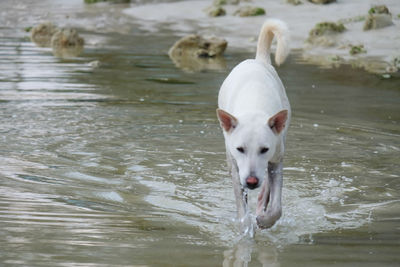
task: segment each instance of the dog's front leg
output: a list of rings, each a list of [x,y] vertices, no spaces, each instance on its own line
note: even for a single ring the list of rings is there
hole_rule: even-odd
[[[247,198],[247,192],[245,191],[240,183],[240,179],[237,164],[228,153],[227,157],[228,161],[228,165],[230,168],[235,198],[237,209],[237,213],[240,227],[240,231],[244,234],[252,230],[252,226],[249,214],[248,215]]]
[[[239,176],[237,172],[238,171],[232,170],[232,180],[235,197],[236,204],[238,213],[238,217],[240,220],[246,216],[247,212],[247,192],[245,192],[239,181]]]
[[[281,205],[281,197],[283,176],[282,171],[283,167],[282,160],[277,163],[268,163],[268,179],[264,180],[263,186],[258,198],[257,211],[257,223],[260,228],[269,228],[273,226],[276,221],[280,218],[282,210]]]

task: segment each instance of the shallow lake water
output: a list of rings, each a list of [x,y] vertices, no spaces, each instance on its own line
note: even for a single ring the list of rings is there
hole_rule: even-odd
[[[127,18],[117,14],[125,5],[106,5],[85,6],[81,0],[64,3],[23,1],[16,5],[7,0],[1,3],[0,58],[0,266],[326,266],[398,266],[400,259],[400,80],[382,78],[347,66],[336,69],[323,69],[302,63],[296,53],[278,70],[292,105],[293,117],[288,136],[284,170],[283,217],[271,230],[257,230],[254,238],[240,238],[235,219],[236,213],[230,178],[226,167],[223,139],[215,114],[218,89],[224,78],[235,64],[254,55],[232,50],[226,52],[226,68],[219,71],[187,72],[177,69],[165,53],[177,37],[170,33],[156,34],[142,32]],[[88,44],[80,57],[68,60],[55,58],[49,49],[35,47],[24,30],[25,25],[60,16],[66,21],[66,13],[70,24],[78,25]],[[88,63],[96,60],[101,62],[99,68]],[[254,202],[257,194],[252,194],[249,201]],[[43,8],[50,13],[42,16]]]

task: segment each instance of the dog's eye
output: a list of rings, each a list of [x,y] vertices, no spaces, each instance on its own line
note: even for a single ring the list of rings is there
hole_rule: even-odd
[[[268,152],[269,148],[265,147],[264,147],[260,149],[260,154],[264,154]]]
[[[244,148],[242,147],[237,147],[237,151],[241,152],[239,153],[244,153]]]

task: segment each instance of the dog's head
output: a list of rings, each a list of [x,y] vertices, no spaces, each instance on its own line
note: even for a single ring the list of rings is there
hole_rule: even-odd
[[[227,148],[232,157],[236,161],[239,173],[241,185],[245,188],[254,189],[258,187],[263,183],[269,161],[271,160],[275,153],[279,139],[280,134],[284,129],[288,114],[288,110],[283,110],[271,117],[266,119],[264,114],[251,114],[242,116],[237,118],[223,110],[217,108],[217,115],[224,132]]]

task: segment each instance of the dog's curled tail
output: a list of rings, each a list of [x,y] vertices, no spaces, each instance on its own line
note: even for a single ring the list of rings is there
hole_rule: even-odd
[[[289,31],[287,25],[283,21],[275,19],[270,19],[265,21],[261,29],[258,39],[257,50],[256,55],[256,59],[266,63],[271,64],[270,54],[271,44],[274,37],[275,36],[277,40],[277,47],[275,55],[275,63],[279,66],[284,62],[288,55],[290,50],[289,45]]]

